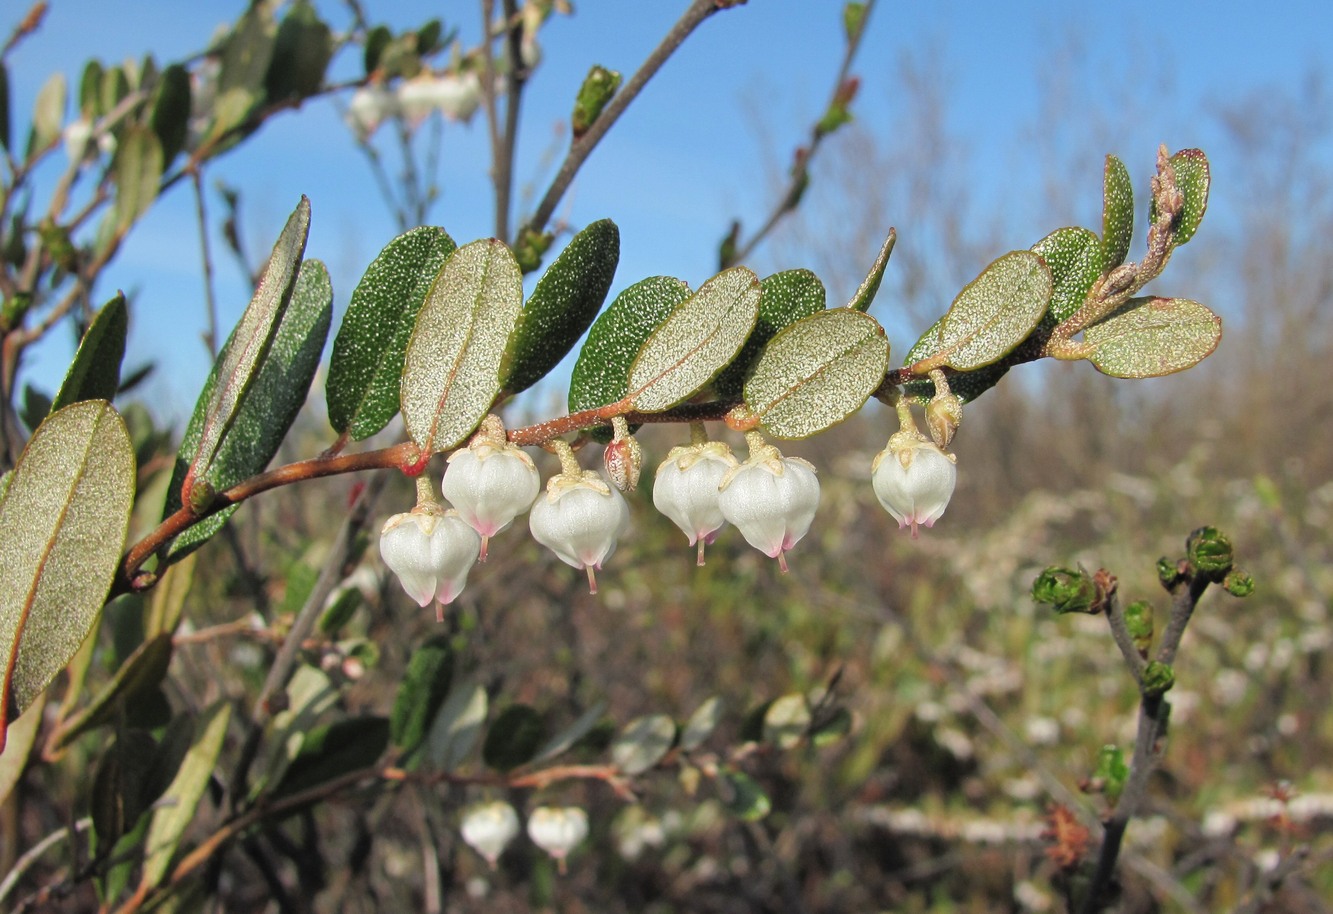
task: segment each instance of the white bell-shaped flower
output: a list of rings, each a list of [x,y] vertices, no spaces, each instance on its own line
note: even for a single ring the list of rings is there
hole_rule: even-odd
[[[420,507],[411,513],[393,515],[381,530],[380,549],[384,562],[397,576],[409,596],[423,608],[433,600],[437,601],[437,619],[443,621],[443,607],[453,601],[464,589],[469,571],[477,560],[480,549],[480,536],[458,516],[457,512]]]
[[[887,447],[876,456],[872,464],[872,483],[875,494],[882,505],[898,522],[900,529],[910,525],[912,536],[916,538],[919,524],[930,528],[946,509],[955,487],[957,474],[954,456],[943,451],[933,442],[919,438],[895,435]]]
[[[478,435],[468,447],[460,449],[450,456],[442,484],[443,495],[458,512],[460,517],[481,536],[480,561],[486,561],[489,538],[510,525],[516,517],[529,509],[541,489],[540,477],[532,458],[520,448],[506,443],[502,432],[498,440]]]
[[[767,555],[778,559],[781,570],[787,571],[785,555],[808,531],[819,504],[820,486],[812,464],[799,458],[784,457],[771,445],[751,443],[751,455],[745,462],[730,470],[720,485],[719,504],[723,517],[738,528],[749,543]]]
[[[576,568],[586,569],[591,593],[597,593],[595,572],[614,551],[619,538],[629,527],[628,505],[622,495],[593,471],[583,471],[578,475],[564,471],[548,480],[546,493],[538,497],[530,512],[529,525],[534,539],[553,551],[562,561]]]
[[[519,833],[520,825],[516,811],[510,804],[502,801],[495,801],[471,807],[464,815],[460,830],[463,840],[486,860],[493,869],[504,850]]]
[[[535,844],[556,860],[561,872],[565,872],[565,859],[587,836],[589,828],[586,812],[579,807],[550,807],[542,806],[533,810],[529,816],[527,827],[528,835]]]
[[[706,442],[687,446],[673,448],[657,470],[653,490],[654,506],[686,534],[690,545],[698,545],[697,565],[704,565],[704,546],[713,542],[719,530],[726,522],[721,510],[719,488],[723,479],[739,463],[724,442]]]
[[[398,103],[396,95],[377,83],[361,87],[351,96],[344,118],[359,139],[364,141],[370,137],[384,120],[392,116],[397,111]]]

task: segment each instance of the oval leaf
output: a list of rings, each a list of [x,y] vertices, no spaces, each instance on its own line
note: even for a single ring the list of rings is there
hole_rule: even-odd
[[[1052,278],[1052,291],[1049,307],[1043,320],[1045,325],[1052,327],[1068,318],[1083,305],[1094,284],[1103,272],[1103,244],[1094,233],[1083,228],[1065,227],[1053,231],[1030,249],[1046,263]]]
[[[471,432],[490,409],[500,391],[501,362],[522,306],[522,278],[513,254],[497,239],[483,239],[461,247],[447,260],[427,294],[408,345],[400,389],[402,410],[408,435],[426,455],[453,448]]]
[[[421,743],[448,693],[453,673],[454,659],[448,636],[438,636],[429,640],[413,653],[397,693],[390,720],[390,737],[394,745],[404,752],[410,752]]]
[[[723,786],[723,801],[728,811],[744,821],[760,821],[771,811],[771,801],[753,778],[743,772],[727,768],[722,774],[721,779]]]
[[[826,306],[826,292],[823,284],[815,274],[808,270],[796,269],[774,274],[761,280],[761,296],[757,322],[737,357],[715,378],[713,386],[719,397],[730,400],[742,397],[744,383],[766,345],[780,330],[802,318],[824,310]]]
[[[4,748],[0,752],[0,804],[4,804],[23,773],[43,718],[44,702],[36,701],[8,727],[7,732],[0,731],[0,742],[4,742]]]
[[[1132,184],[1126,167],[1120,159],[1113,155],[1108,155],[1105,162],[1101,249],[1103,262],[1107,270],[1112,269],[1124,263],[1128,255],[1132,238],[1134,221],[1134,198]]]
[[[354,290],[333,345],[326,386],[329,421],[335,431],[360,441],[382,430],[398,412],[401,380],[406,349],[421,306],[444,262],[457,246],[441,227],[422,226],[395,237],[373,260]]]
[[[31,159],[34,154],[45,149],[56,142],[60,137],[68,99],[67,86],[64,74],[57,71],[48,78],[39,91],[35,102],[26,158]]]
[[[965,371],[983,367],[1005,356],[1028,336],[1046,311],[1052,292],[1051,272],[1037,255],[1029,251],[1015,251],[998,258],[961,291],[941,321],[939,352],[947,356],[947,365]]]
[[[532,760],[536,762],[543,762],[554,758],[562,754],[573,746],[594,730],[606,709],[606,702],[599,700],[580,714],[575,721],[552,737],[537,751]]]
[[[528,705],[516,704],[506,708],[491,725],[483,745],[482,753],[485,764],[505,773],[532,760],[544,738],[544,725],[538,712]]]
[[[634,776],[651,769],[669,752],[675,741],[677,729],[673,719],[663,714],[643,716],[632,720],[612,743],[610,750],[612,761],[625,775]]]
[[[756,275],[746,267],[732,267],[711,278],[688,300],[671,314],[643,344],[630,370],[628,385],[634,408],[644,412],[658,412],[680,403],[698,391],[735,357],[754,327],[758,317],[761,287]]]
[[[692,751],[702,745],[712,733],[721,719],[722,709],[721,700],[716,696],[712,696],[703,702],[694,712],[684,726],[680,739],[681,748],[686,751]]]
[[[454,689],[448,696],[432,724],[425,748],[426,762],[435,770],[452,771],[462,763],[477,743],[488,712],[489,702],[485,689],[476,682],[467,682]]]
[[[508,394],[516,394],[530,387],[550,372],[586,332],[604,303],[618,265],[620,242],[618,227],[608,218],[589,224],[574,237],[539,280],[521,315],[511,340],[507,369],[501,385]]]
[[[882,327],[870,316],[851,308],[818,312],[785,328],[768,344],[745,388],[745,402],[769,434],[784,439],[804,438],[829,428],[857,411],[883,380],[889,353],[889,343]]]
[[[235,406],[231,424],[202,477],[218,492],[264,471],[274,456],[305,401],[327,337],[332,311],[332,286],[323,263],[313,260],[304,263],[263,359],[253,367],[251,384]],[[238,506],[232,506],[191,526],[175,539],[167,555],[173,562],[183,557],[218,532]],[[201,439],[205,420],[198,404],[183,438],[164,513],[167,517],[180,508],[183,483],[189,469],[180,457],[193,451],[192,443]],[[199,405],[212,403],[210,388],[217,384],[220,368],[216,368],[199,399]],[[239,326],[225,346],[221,364],[227,360],[226,352],[236,345]]]
[[[645,278],[622,291],[592,326],[572,372],[568,403],[571,413],[619,402],[628,394],[630,367],[645,342],[657,327],[691,296],[689,288],[682,280],[664,276]],[[610,427],[605,426],[596,430],[595,436],[604,442],[610,440]]]
[[[235,419],[239,406],[268,352],[289,302],[303,254],[309,229],[310,207],[308,199],[303,197],[289,218],[274,247],[256,292],[224,349],[200,401],[204,406],[189,465],[187,482],[206,475],[221,441]]]
[[[865,313],[871,305],[880,285],[892,252],[896,244],[896,230],[891,228],[874,262],[870,271],[846,307]]]
[[[763,740],[784,749],[792,749],[803,740],[811,725],[812,717],[806,697],[800,694],[789,694],[778,698],[769,705],[763,718]]]
[[[191,109],[190,73],[182,64],[170,64],[162,73],[155,92],[150,123],[161,147],[163,168],[168,166],[185,145]]]
[[[18,717],[76,653],[98,617],[115,572],[125,540],[136,479],[132,445],[124,423],[106,401],[84,401],[52,414],[37,430],[17,464],[0,505],[0,663],[4,663],[0,694],[0,749],[8,723]]]
[[[980,369],[956,375],[949,380],[951,392],[956,395],[964,402],[970,402],[994,386],[1009,370],[1010,366],[1001,363],[990,365]],[[904,360],[904,366],[910,366],[934,356],[939,352],[939,330],[943,316],[931,326],[913,346]],[[920,398],[923,402],[934,394],[934,383],[924,377],[904,384],[904,393],[910,397]]]
[[[1208,161],[1201,149],[1185,149],[1174,154],[1170,160],[1175,171],[1177,185],[1184,196],[1184,206],[1173,238],[1177,245],[1183,245],[1191,239],[1197,230],[1206,211],[1210,185],[1210,169]]]
[[[1119,378],[1145,378],[1166,375],[1192,366],[1213,352],[1221,338],[1221,319],[1202,304],[1186,299],[1149,298],[1137,300],[1142,304],[1085,330],[1084,345],[1092,350],[1088,358],[1100,372]]]
[[[97,399],[111,401],[118,391],[121,365],[125,350],[128,325],[128,311],[123,294],[118,294],[98,311],[85,333],[63,382],[51,406],[51,410],[57,410],[76,402]]]
[[[135,125],[128,128],[118,142],[114,167],[116,188],[115,213],[117,234],[122,235],[152,206],[158,195],[164,167],[164,155],[160,141],[152,129],[146,126]]]

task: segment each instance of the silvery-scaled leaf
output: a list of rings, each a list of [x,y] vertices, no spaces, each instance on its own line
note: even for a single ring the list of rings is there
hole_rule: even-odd
[[[698,391],[735,357],[754,327],[758,316],[761,288],[758,278],[747,267],[731,267],[705,282],[695,294],[671,313],[643,344],[631,367],[628,380],[629,393],[635,409],[645,412],[659,412],[680,403]]]
[[[472,432],[491,407],[501,389],[501,363],[522,307],[522,276],[512,253],[497,239],[482,239],[458,248],[446,262],[426,296],[407,349],[401,384],[401,406],[408,435],[426,455],[452,448]]]
[[[681,748],[686,751],[691,751],[701,746],[713,732],[721,718],[722,706],[720,699],[715,695],[704,701],[689,718],[681,732],[680,741]]]
[[[1009,370],[1009,365],[998,363],[976,370],[957,375],[949,381],[951,392],[965,402],[970,402],[994,386]],[[903,361],[903,366],[910,366],[933,356],[939,352],[939,329],[944,317],[940,317],[915,343]],[[934,384],[927,378],[923,377],[904,384],[904,392],[908,397],[929,398],[934,394]]]
[[[487,715],[489,703],[485,689],[475,681],[466,681],[453,689],[440,708],[427,736],[424,753],[427,764],[439,771],[452,771],[458,767],[477,744]]]
[[[67,102],[67,86],[64,74],[58,71],[50,76],[39,91],[35,103],[27,154],[30,159],[35,152],[45,149],[57,140],[61,133]]]
[[[670,750],[676,739],[676,725],[669,716],[662,714],[641,716],[628,723],[613,742],[610,749],[612,761],[624,774],[632,776],[640,774],[654,767]]]
[[[965,371],[983,367],[1004,357],[1028,336],[1046,311],[1052,292],[1052,273],[1039,256],[1029,251],[1015,251],[998,258],[961,291],[941,321],[938,352],[947,356],[947,365]]]
[[[158,195],[165,163],[161,144],[156,133],[147,126],[131,125],[119,139],[114,165],[116,192],[114,208],[117,233],[123,235],[151,207]]]
[[[1132,238],[1134,221],[1134,194],[1127,168],[1119,158],[1113,155],[1108,155],[1105,162],[1101,249],[1102,259],[1106,269],[1112,269],[1124,263],[1128,255]]]
[[[812,719],[808,703],[804,695],[794,693],[779,697],[768,706],[763,718],[763,737],[765,741],[784,749],[791,749],[800,743],[809,729]]]
[[[865,313],[871,305],[880,285],[891,254],[896,243],[896,231],[891,228],[870,271],[846,307]]]
[[[1084,304],[1088,294],[1104,269],[1104,245],[1094,233],[1083,228],[1065,227],[1053,231],[1032,247],[1032,251],[1042,258],[1051,273],[1052,289],[1049,307],[1043,321],[1044,326],[1052,327],[1068,318]]]
[[[757,322],[738,355],[714,380],[713,386],[720,398],[728,400],[742,397],[744,383],[768,342],[782,329],[798,320],[826,309],[826,292],[823,284],[816,275],[808,270],[796,269],[776,273],[761,280],[761,295]]]
[[[1089,328],[1084,333],[1084,345],[1092,351],[1087,357],[1100,372],[1119,378],[1146,378],[1170,374],[1192,366],[1213,352],[1221,339],[1221,319],[1202,304],[1189,300],[1176,298],[1143,298],[1132,300],[1137,306]]]
[[[818,433],[855,413],[883,380],[890,347],[882,327],[868,315],[850,308],[821,311],[786,327],[769,342],[744,389],[746,403],[769,434],[784,439],[802,438]]]
[[[1184,203],[1174,235],[1176,245],[1183,245],[1193,237],[1206,211],[1210,186],[1210,167],[1205,154],[1200,149],[1184,149],[1171,156],[1170,162],[1175,171],[1177,185],[1184,197]]]

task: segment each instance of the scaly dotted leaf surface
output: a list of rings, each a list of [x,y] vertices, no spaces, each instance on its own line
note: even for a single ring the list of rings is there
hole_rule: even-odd
[[[1221,319],[1204,305],[1187,299],[1146,298],[1135,300],[1139,305],[1085,331],[1083,343],[1093,349],[1088,358],[1099,371],[1118,378],[1145,378],[1166,375],[1191,367],[1213,352],[1221,338]]]
[[[872,303],[880,285],[896,241],[896,231],[891,229],[875,260],[870,271],[846,307],[863,312],[867,311]]]
[[[1210,169],[1208,161],[1201,149],[1185,149],[1174,154],[1170,160],[1175,170],[1177,184],[1184,196],[1184,204],[1175,234],[1175,243],[1182,246],[1191,239],[1197,230],[1206,211],[1210,186]]]
[[[733,267],[723,271],[703,284],[698,292],[671,314],[643,344],[630,370],[629,389],[635,408],[646,413],[666,410],[693,395],[734,359],[753,329],[758,317],[762,287],[756,275],[746,267]]]
[[[717,375],[713,385],[719,397],[729,400],[741,398],[745,381],[766,345],[779,331],[798,320],[826,309],[826,293],[824,285],[813,272],[801,268],[776,273],[761,280],[761,296],[756,324],[737,357]]]
[[[622,291],[591,327],[572,372],[568,403],[571,413],[619,402],[628,394],[630,367],[646,340],[668,316],[690,298],[691,293],[687,283],[671,277],[657,276],[644,279]],[[595,437],[605,442],[610,440],[609,425],[595,430]]]
[[[951,392],[956,395],[964,402],[970,402],[996,385],[1009,370],[1009,366],[997,363],[956,376],[949,380]],[[939,350],[939,329],[944,317],[940,317],[913,346],[903,362],[903,366],[909,366],[936,355]],[[907,397],[928,398],[934,393],[934,383],[925,377],[904,384],[904,392]]]
[[[1089,292],[1103,271],[1103,245],[1094,233],[1083,228],[1065,227],[1052,232],[1032,247],[1032,251],[1042,258],[1050,272],[1052,280],[1052,293],[1044,324],[1052,327],[1068,318],[1083,305]]]
[[[441,227],[422,226],[401,234],[384,247],[366,270],[353,293],[333,345],[326,386],[329,421],[336,433],[346,433],[354,440],[362,440],[382,430],[399,411],[401,380],[406,350],[419,311],[444,262],[457,246]]]
[[[77,652],[100,613],[124,545],[136,480],[132,445],[124,423],[107,402],[94,400],[77,403],[51,415],[36,431],[19,460],[0,504],[0,666],[0,749],[6,725],[22,713]]]
[[[446,262],[424,300],[407,350],[401,384],[401,406],[408,435],[426,455],[449,449],[464,439],[488,412],[500,390],[501,363],[522,307],[522,278],[517,262],[507,247],[497,239],[482,239],[458,248]]]
[[[857,411],[883,380],[890,348],[882,327],[872,317],[850,308],[818,312],[785,328],[768,344],[745,388],[745,403],[756,415],[765,431],[777,438],[792,439],[808,437],[834,425]]]
[[[1122,161],[1114,155],[1107,155],[1104,169],[1104,186],[1101,247],[1102,259],[1107,269],[1111,269],[1124,263],[1130,250],[1134,223],[1134,194],[1128,170]]]
[[[59,391],[52,403],[51,410],[56,411],[75,402],[95,399],[112,400],[118,391],[121,365],[125,350],[128,326],[128,309],[123,295],[118,294],[97,312],[85,333]]]
[[[1018,346],[1033,330],[1047,309],[1052,293],[1052,274],[1040,257],[1029,251],[1014,251],[997,259],[961,291],[941,322],[939,352],[947,355],[948,365],[959,370],[973,370],[997,361]]]
[[[588,329],[604,303],[618,265],[620,240],[618,227],[608,218],[589,224],[574,237],[539,280],[521,315],[512,338],[502,387],[510,394],[520,393],[547,375],[564,357]]]

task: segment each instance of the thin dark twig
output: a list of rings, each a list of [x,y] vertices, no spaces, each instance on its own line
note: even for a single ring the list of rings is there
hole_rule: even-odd
[[[217,308],[213,284],[214,280],[213,265],[208,235],[208,228],[204,190],[202,186],[202,176],[200,168],[192,172],[192,184],[194,189],[199,230],[204,287],[206,326],[203,339],[211,360],[216,361],[218,353],[217,344]]]

